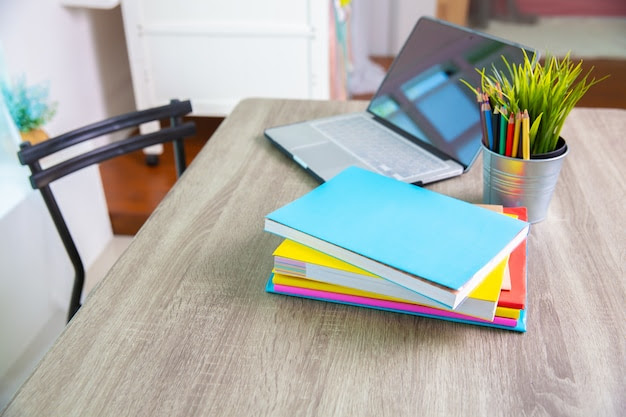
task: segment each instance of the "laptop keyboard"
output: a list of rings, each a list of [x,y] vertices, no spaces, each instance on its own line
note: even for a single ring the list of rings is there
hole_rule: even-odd
[[[352,117],[341,118],[313,123],[313,127],[343,148],[354,154],[364,163],[378,169],[385,174],[401,180],[414,177],[425,172],[435,171],[444,169],[448,166],[441,160],[402,138],[396,137],[393,133],[364,116],[359,115]]]

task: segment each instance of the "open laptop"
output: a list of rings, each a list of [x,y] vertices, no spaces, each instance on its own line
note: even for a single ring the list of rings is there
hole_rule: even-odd
[[[464,79],[474,87],[481,83],[476,68],[492,71],[492,65],[504,70],[503,56],[511,63],[523,62],[523,48],[531,58],[535,51],[517,44],[432,18],[422,17],[417,23],[368,106],[367,111],[308,121],[265,129],[265,136],[320,181],[326,181],[350,165],[356,165],[409,183],[424,184],[460,175],[468,170],[480,152],[481,134],[479,110],[475,95],[459,80]]]

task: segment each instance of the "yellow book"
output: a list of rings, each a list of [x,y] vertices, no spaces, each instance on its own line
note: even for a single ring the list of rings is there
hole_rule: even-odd
[[[349,295],[360,295],[372,298],[372,293],[379,298],[394,301],[417,304],[489,320],[493,320],[495,313],[505,271],[508,261],[508,257],[501,261],[456,309],[451,309],[433,300],[362,269],[296,242],[285,239],[274,252],[274,270],[276,274],[285,275],[295,278],[307,278],[303,281],[297,281],[302,285],[307,284],[309,289],[321,289],[310,286],[317,285],[313,281],[334,285],[370,294],[366,295],[351,293]]]
[[[494,314],[498,317],[501,317],[515,319],[519,319],[520,315],[520,311],[521,310],[512,308],[499,306],[496,309],[496,313]]]
[[[510,273],[508,263],[505,272],[501,290],[510,290],[511,288]],[[502,205],[486,204],[476,204],[477,206],[481,207],[503,214],[504,212],[504,208]],[[517,218],[517,216],[508,214],[511,217]]]

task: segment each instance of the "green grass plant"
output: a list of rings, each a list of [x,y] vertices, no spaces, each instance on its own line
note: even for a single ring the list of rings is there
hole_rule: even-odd
[[[505,57],[501,57],[506,69],[498,71],[494,65],[490,73],[484,69],[476,69],[481,77],[480,90],[489,96],[492,106],[506,107],[508,111],[513,113],[528,111],[531,120],[530,137],[531,154],[535,155],[555,150],[564,123],[571,110],[590,88],[608,76],[597,79],[590,77],[593,67],[582,77],[582,60],[577,64],[573,63],[568,52],[561,60],[549,54],[542,64],[536,61],[536,56],[529,57],[524,51],[524,62],[519,64],[509,63]],[[481,92],[462,79],[465,84],[477,94]]]

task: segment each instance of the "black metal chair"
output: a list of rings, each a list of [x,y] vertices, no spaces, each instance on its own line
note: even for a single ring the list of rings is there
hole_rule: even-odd
[[[168,105],[121,115],[85,126],[35,145],[22,142],[18,157],[22,165],[29,165],[31,172],[30,181],[33,189],[39,189],[74,268],[75,274],[68,314],[68,323],[79,309],[85,276],[85,270],[80,256],[50,187],[51,182],[88,166],[156,144],[168,142],[173,142],[177,175],[180,176],[186,168],[183,139],[196,133],[194,122],[183,122],[182,117],[192,112],[191,101],[172,100]],[[163,120],[170,119],[170,126],[148,134],[142,134],[100,146],[43,169],[40,164],[41,159],[77,144],[125,129],[134,128],[146,122]]]

